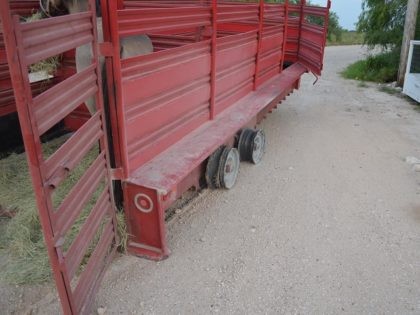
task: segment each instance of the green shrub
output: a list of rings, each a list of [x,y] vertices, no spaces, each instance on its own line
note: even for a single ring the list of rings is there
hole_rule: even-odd
[[[369,81],[381,83],[391,82],[395,81],[397,77],[399,60],[399,56],[398,52],[390,51],[392,52],[384,52],[377,55],[372,55],[363,60],[358,61],[348,66],[342,73],[344,78],[357,80],[364,81]]]

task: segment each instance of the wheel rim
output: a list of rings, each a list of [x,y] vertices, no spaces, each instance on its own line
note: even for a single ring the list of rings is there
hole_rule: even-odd
[[[240,161],[239,154],[238,150],[234,148],[231,148],[227,150],[226,158],[221,160],[221,168],[220,177],[221,183],[224,188],[230,189],[235,185],[237,178],[239,170]]]
[[[259,131],[256,131],[253,139],[252,148],[252,152],[251,157],[253,164],[257,164],[261,161],[264,154],[265,148],[265,135],[262,130],[258,130]]]

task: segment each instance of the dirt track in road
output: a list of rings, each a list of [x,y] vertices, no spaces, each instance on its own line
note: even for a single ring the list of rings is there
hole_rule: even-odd
[[[413,171],[405,161],[406,156],[420,156],[420,113],[404,99],[378,91],[377,87],[360,87],[357,82],[343,80],[337,73],[347,65],[363,55],[360,46],[327,48],[324,76],[313,86],[314,76],[305,75],[301,89],[287,99],[262,125],[267,134],[268,146],[263,162],[257,166],[242,163],[237,186],[231,191],[205,191],[169,223],[169,244],[173,254],[166,260],[158,263],[127,256],[116,259],[106,276],[95,305],[106,308],[106,314],[199,314],[204,313],[241,314],[268,313],[335,314],[339,313],[364,314],[420,314],[420,174]],[[39,311],[47,309],[52,305],[42,305]]]

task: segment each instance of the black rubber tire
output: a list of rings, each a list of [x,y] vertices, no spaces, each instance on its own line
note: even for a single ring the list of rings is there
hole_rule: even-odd
[[[250,162],[254,164],[258,164],[261,160],[263,156],[265,149],[266,142],[265,137],[263,130],[259,129],[255,130],[246,128],[248,129],[243,129],[239,137],[237,146],[241,157],[241,161],[245,161]]]
[[[241,161],[250,161],[250,152],[252,152],[250,146],[249,148],[251,141],[251,137],[253,136],[254,130],[252,129],[247,128],[242,130],[240,135],[239,138],[237,147],[240,154]]]
[[[216,179],[218,176],[219,164],[220,158],[224,149],[225,149],[225,146],[222,146],[212,153],[208,159],[206,167],[205,175],[205,179],[208,187],[212,189],[219,188],[217,185],[219,185],[218,180],[217,178],[217,182],[216,184]]]

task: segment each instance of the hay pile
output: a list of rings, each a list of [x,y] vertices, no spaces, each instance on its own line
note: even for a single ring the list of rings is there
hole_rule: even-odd
[[[54,56],[46,59],[33,64],[29,67],[30,73],[44,73],[47,77],[54,74],[57,70],[61,63],[61,56]],[[45,17],[41,11],[36,11],[31,14],[33,15],[23,18],[25,22],[31,22],[40,20],[45,18]]]
[[[3,265],[0,269],[0,278],[9,283],[19,284],[30,283],[39,283],[50,279],[50,272],[49,263],[43,239],[30,177],[28,172],[28,168],[26,158],[26,153],[20,154],[12,154],[7,158],[0,160],[0,208],[5,215],[1,216],[0,223],[3,231],[0,235],[0,246],[1,256],[4,257]],[[62,137],[44,145],[45,151],[52,153],[65,141]]]
[[[51,271],[42,233],[28,169],[25,152],[21,154],[13,154],[4,159],[0,160],[0,208],[2,215],[0,219],[0,279],[11,284],[28,284],[41,283],[51,279]],[[54,195],[53,203],[58,205],[98,155],[98,149],[96,145],[81,163],[59,187]],[[103,187],[103,184],[88,203],[66,237],[66,243],[64,247],[68,247],[82,226]],[[62,136],[43,145],[43,152],[47,156],[51,154],[67,140],[68,136]],[[118,227],[121,237],[121,243],[123,251],[127,237],[125,229],[125,222],[123,214],[118,213]],[[87,256],[89,255],[94,246],[91,246]],[[100,238],[98,234],[96,241]]]

